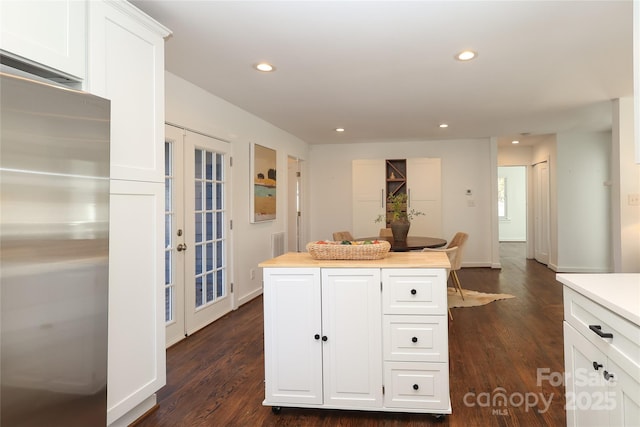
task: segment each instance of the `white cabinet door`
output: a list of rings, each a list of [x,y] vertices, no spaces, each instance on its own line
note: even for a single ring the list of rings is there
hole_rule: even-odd
[[[353,199],[352,212],[352,233],[355,238],[374,236],[379,235],[379,229],[385,227],[384,221],[380,223],[374,222],[379,215],[384,215],[386,211],[385,174],[385,159],[374,159],[372,160],[354,160],[352,163],[352,195]]]
[[[168,35],[168,31],[126,2],[90,1],[89,10],[88,91],[111,100],[111,178],[143,181],[164,182],[164,36]]]
[[[619,361],[625,363],[617,364],[610,357],[606,365],[607,374],[612,375],[609,385],[609,392],[608,397],[615,400],[615,406],[610,413],[610,426],[618,426],[630,427],[640,425],[640,367],[635,363],[626,358]]]
[[[354,407],[382,407],[381,293],[379,269],[344,269],[322,269],[322,312],[323,336],[327,338],[323,344],[324,364],[324,403],[329,406]]]
[[[86,2],[75,0],[31,1],[17,0],[2,0],[0,4],[0,26],[1,30],[0,43],[0,48],[12,56],[27,62],[53,69],[80,80],[85,77],[86,15]]]
[[[441,167],[441,159],[437,158],[407,158],[407,176],[408,210],[414,209],[426,214],[417,216],[411,221],[410,235],[422,236],[443,237],[442,222]]]
[[[165,360],[163,250],[164,235],[163,228],[164,185],[160,183],[145,183],[111,180],[110,212],[109,283],[108,372],[107,420],[109,425],[149,397],[166,383]]]
[[[569,324],[565,321],[563,325],[564,333],[564,343],[566,382],[566,403],[567,427],[609,426],[610,397],[607,392],[607,385],[602,376],[606,363],[606,356]]]
[[[264,276],[264,324],[266,405],[288,404],[322,404],[322,343],[320,269],[314,268],[297,269],[293,268],[265,269]]]

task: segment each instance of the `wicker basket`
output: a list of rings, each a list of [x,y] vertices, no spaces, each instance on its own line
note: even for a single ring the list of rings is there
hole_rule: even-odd
[[[384,258],[389,251],[391,246],[389,242],[381,240],[374,243],[366,244],[362,242],[354,242],[350,245],[342,244],[339,242],[325,242],[323,243],[311,242],[307,244],[306,248],[312,258],[323,260],[372,260]]]

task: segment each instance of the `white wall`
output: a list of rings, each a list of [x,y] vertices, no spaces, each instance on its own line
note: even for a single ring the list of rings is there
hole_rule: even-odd
[[[442,159],[443,237],[448,240],[458,230],[467,231],[470,235],[464,266],[498,266],[500,259],[494,259],[497,245],[497,230],[493,231],[495,204],[492,194],[495,190],[494,152],[491,139],[478,139],[352,144],[327,144],[310,146],[303,141],[172,74],[166,73],[166,121],[230,141],[234,160],[232,172],[232,215],[234,220],[233,241],[233,278],[238,303],[242,304],[261,293],[260,272],[256,264],[271,257],[270,237],[273,232],[286,231],[286,168],[288,156],[303,159],[302,242],[330,238],[334,229],[352,229],[351,164],[353,159],[384,158],[437,157]],[[581,215],[572,205],[570,199],[562,202],[562,218],[558,217],[558,168],[573,165],[574,155],[583,156],[578,136],[568,133],[561,136],[567,145],[561,149],[563,164],[558,166],[556,137],[552,136],[531,148],[500,149],[497,153],[498,164],[533,164],[547,159],[550,164],[550,267],[556,270],[560,268],[603,268],[602,256],[591,253],[580,254],[580,246],[575,243],[572,216]],[[249,224],[249,148],[252,141],[277,149],[278,155],[279,185],[278,194],[278,217],[276,221],[257,224]],[[619,172],[620,185],[625,194],[617,198],[622,216],[619,258],[628,271],[640,269],[639,208],[626,205],[626,195],[640,192],[640,165],[627,165],[633,158],[633,151],[621,153],[621,171],[611,170],[614,179]],[[580,183],[567,169],[562,172],[562,197],[573,194],[574,187]],[[597,143],[590,151],[593,157],[588,163],[609,159]],[[628,137],[629,127],[626,123],[622,144],[623,150],[633,150],[633,137]],[[559,242],[557,221],[562,221],[562,266],[558,262]],[[621,121],[634,121],[625,117],[634,114],[626,107]],[[256,269],[256,278],[252,280],[249,274],[251,269]],[[465,194],[467,189],[472,189],[472,197]],[[532,235],[530,227],[526,234]]]
[[[495,206],[491,195],[496,186],[494,170],[492,180],[492,160],[491,141],[487,139],[468,139],[462,140],[374,143],[311,145],[311,218],[310,240],[330,239],[334,230],[352,230],[352,200],[351,167],[352,160],[421,157],[441,158],[442,176],[443,236],[435,236],[449,240],[458,231],[464,231],[470,234],[462,266],[491,266],[495,264],[492,259],[492,248],[497,245],[492,236],[491,225]],[[466,189],[472,190],[472,196],[466,196]],[[469,206],[471,200],[475,206]]]
[[[506,191],[507,209],[506,218],[499,220],[499,241],[517,241],[524,242],[527,238],[527,200],[527,181],[526,177],[527,171],[527,166],[502,166],[498,168],[498,178],[505,178],[506,182]]]
[[[608,184],[610,173],[609,165],[611,142],[611,132],[575,132],[557,134],[557,235],[558,249],[556,270],[564,272],[609,272],[611,263],[610,200],[610,188]]]
[[[508,147],[500,147],[498,150],[498,157],[497,161],[499,166],[528,166],[532,164],[532,146],[523,146],[513,145]]]
[[[634,163],[634,120],[640,115],[640,111],[634,112],[634,104],[632,98],[623,98],[615,101],[614,100],[611,175],[611,192],[612,220],[611,224],[613,261],[613,272],[640,272],[640,206],[631,204],[628,197],[640,194],[640,164]]]
[[[232,266],[235,297],[238,305],[248,301],[262,292],[261,270],[256,266],[262,261],[271,258],[271,233],[287,230],[287,196],[287,157],[291,156],[305,160],[309,157],[308,144],[261,119],[229,103],[172,74],[166,72],[166,121],[187,128],[229,141],[232,145],[233,166],[231,170],[231,189],[233,229],[232,234]],[[257,143],[277,150],[277,173],[278,179],[277,202],[277,220],[256,224],[250,224],[250,209],[249,200],[251,180],[249,162],[250,143]],[[250,279],[250,272],[254,268],[256,272],[255,279]],[[307,210],[308,202],[303,207],[303,212]],[[304,236],[308,235],[308,230],[303,230]],[[303,181],[307,171],[303,171]],[[309,192],[303,189],[303,194]]]

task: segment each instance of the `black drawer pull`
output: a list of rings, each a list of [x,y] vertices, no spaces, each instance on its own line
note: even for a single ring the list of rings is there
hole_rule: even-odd
[[[418,390],[419,388],[418,384],[414,384],[413,387],[414,390]]]
[[[596,333],[596,334],[602,338],[613,338],[613,334],[611,333],[602,332],[602,327],[599,325],[589,325],[589,329]]]
[[[614,374],[610,373],[609,372],[605,370],[603,375],[606,380],[608,381],[613,378],[614,378]]]
[[[413,295],[416,295],[417,293],[416,289],[411,289],[410,293]]]
[[[417,337],[412,337],[411,341],[414,343],[417,343],[418,339]]]
[[[599,362],[594,361],[593,364],[594,370],[599,371],[597,370],[600,370],[598,369],[603,367],[603,365],[598,363]]]

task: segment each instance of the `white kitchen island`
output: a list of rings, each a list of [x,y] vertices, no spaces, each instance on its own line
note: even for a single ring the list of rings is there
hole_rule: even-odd
[[[307,253],[288,253],[262,263],[264,279],[265,399],[263,404],[272,407],[276,414],[283,407],[316,408],[429,413],[440,417],[451,412],[449,392],[447,302],[447,277],[450,264],[445,253],[411,252],[391,253],[379,260],[315,260]]]
[[[557,274],[557,280],[563,283],[564,313],[564,340],[567,425],[577,427],[640,426],[640,274]]]

